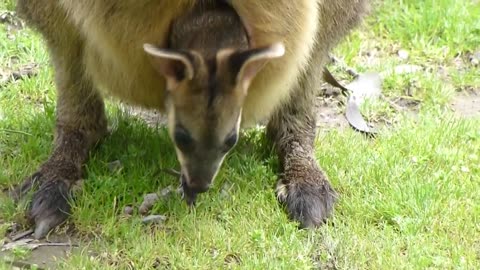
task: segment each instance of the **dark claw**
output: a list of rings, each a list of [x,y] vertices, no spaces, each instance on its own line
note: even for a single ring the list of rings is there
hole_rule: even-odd
[[[307,228],[320,226],[326,222],[327,218],[331,215],[337,195],[320,169],[314,167],[308,170],[298,171],[294,174],[290,174],[285,178],[279,181],[277,188],[277,196],[280,202],[285,205],[290,218],[299,222],[301,228]]]
[[[45,237],[51,230],[65,221],[70,213],[70,206],[69,201],[70,195],[68,186],[62,181],[47,181],[42,183],[38,191],[33,196],[28,217],[30,221],[35,224],[34,238],[39,239]]]

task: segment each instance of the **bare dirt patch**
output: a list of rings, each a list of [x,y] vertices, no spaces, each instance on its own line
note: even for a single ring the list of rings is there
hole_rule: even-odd
[[[345,106],[344,105],[347,99],[343,96],[342,97],[341,89],[330,85],[328,83],[324,83],[321,88],[321,92],[319,94],[316,99],[315,106],[316,113],[317,117],[317,127],[320,129],[343,129],[349,126],[348,122],[344,115]]]
[[[476,89],[478,90],[473,90],[465,91],[461,93],[454,98],[450,104],[452,108],[456,113],[458,115],[462,117],[470,118],[475,117],[480,117],[480,89]]]
[[[35,269],[56,269],[60,261],[64,260],[73,254],[82,251],[79,247],[79,240],[66,233],[64,234],[55,234],[50,236],[46,239],[38,241],[27,237],[15,242],[6,242],[0,250],[0,259],[13,268],[34,269],[31,267],[38,267]],[[15,243],[19,243],[16,247],[10,250],[3,250],[7,245]],[[23,250],[26,252],[30,250],[25,256],[15,256],[16,252],[18,255],[18,250]]]
[[[152,127],[161,126],[163,126],[167,124],[167,120],[166,115],[156,110],[153,110],[145,109],[124,103],[120,105],[123,111],[129,115],[136,117],[143,120],[148,125]]]

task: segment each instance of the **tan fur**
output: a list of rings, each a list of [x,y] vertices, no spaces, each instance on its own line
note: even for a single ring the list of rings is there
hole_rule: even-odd
[[[81,1],[65,0],[59,2],[71,14],[71,18],[85,38],[85,63],[87,72],[101,89],[111,95],[142,106],[163,110],[164,90],[164,80],[156,75],[142,49],[144,43],[164,44],[167,37],[167,30],[172,19],[190,8],[195,1],[189,0],[165,1],[119,1],[91,0]],[[306,63],[314,42],[312,38],[315,34],[319,17],[316,1],[300,1],[282,0],[268,1],[246,0],[233,0],[232,4],[242,18],[251,23],[251,34],[256,46],[264,46],[279,41],[284,42],[287,50],[285,57],[271,62],[254,81],[244,106],[243,125],[248,126],[261,119],[265,119],[278,105],[288,97],[288,91],[295,82]]]

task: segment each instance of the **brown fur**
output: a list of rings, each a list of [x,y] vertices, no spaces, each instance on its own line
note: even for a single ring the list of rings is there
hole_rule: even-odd
[[[315,95],[319,90],[322,80],[320,75],[327,58],[328,51],[355,26],[359,23],[361,18],[367,11],[367,1],[354,1],[343,0],[339,1],[325,1],[318,6],[321,16],[313,50],[311,54],[305,71],[291,90],[291,99],[273,114],[267,126],[267,133],[275,145],[281,165],[282,175],[277,185],[277,196],[280,202],[284,203],[291,218],[299,221],[301,227],[308,227],[317,226],[325,222],[326,218],[331,214],[337,195],[331,186],[325,174],[321,169],[315,159],[314,152],[314,143],[316,131],[316,116],[314,108]]]
[[[55,69],[58,97],[57,138],[52,156],[39,171],[41,183],[32,203],[31,217],[36,224],[36,236],[40,237],[65,217],[52,201],[58,200],[61,205],[66,204],[65,195],[70,186],[52,185],[58,179],[68,183],[74,178],[78,180],[81,166],[87,157],[88,149],[105,134],[106,124],[100,92],[150,108],[165,110],[165,79],[157,74],[142,46],[145,42],[167,47],[170,23],[175,18],[191,10],[197,1],[191,0],[165,1],[143,0],[87,0],[83,1],[65,0],[18,0],[18,11],[28,22],[42,33],[47,42]],[[278,191],[286,190],[286,196],[278,196],[286,202],[290,214],[306,226],[319,224],[330,212],[333,201],[328,183],[313,157],[314,115],[312,110],[313,94],[328,51],[358,23],[365,12],[367,0],[230,0],[231,4],[240,16],[247,30],[250,46],[257,47],[267,46],[276,42],[282,42],[287,50],[285,56],[271,61],[253,80],[243,105],[242,126],[248,126],[275,113],[269,124],[269,132],[277,147],[285,172]],[[68,170],[56,169],[61,167],[72,168]]]

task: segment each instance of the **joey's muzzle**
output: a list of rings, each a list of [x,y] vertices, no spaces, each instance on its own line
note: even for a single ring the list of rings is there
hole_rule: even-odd
[[[201,162],[196,166],[187,166],[187,168],[182,168],[181,181],[183,192],[184,197],[188,205],[194,205],[196,198],[199,193],[203,193],[208,191],[218,171],[221,162],[205,164],[205,162]]]

